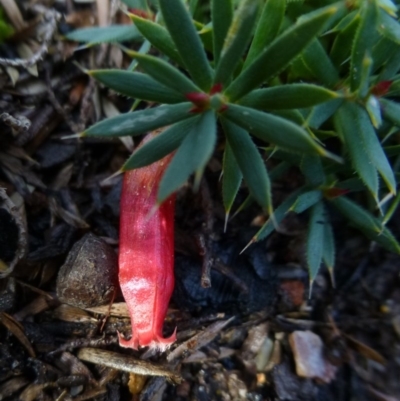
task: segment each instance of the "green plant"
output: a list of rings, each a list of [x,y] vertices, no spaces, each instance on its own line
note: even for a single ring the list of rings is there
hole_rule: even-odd
[[[141,72],[113,70],[95,70],[87,72],[100,82],[124,95],[160,105],[131,112],[99,122],[83,132],[81,136],[114,136],[139,135],[164,126],[170,127],[133,153],[123,167],[124,171],[148,165],[176,151],[161,181],[157,199],[160,205],[194,173],[194,188],[198,186],[204,170],[213,153],[220,134],[225,136],[222,195],[228,217],[242,180],[246,182],[251,198],[260,204],[270,217],[251,242],[266,238],[290,211],[301,213],[309,209],[309,227],[307,247],[307,259],[312,283],[323,261],[332,272],[335,259],[335,246],[326,206],[328,201],[368,237],[392,251],[400,253],[400,246],[386,226],[400,199],[396,194],[400,154],[400,147],[395,140],[400,122],[400,107],[394,99],[400,88],[400,26],[396,18],[397,3],[389,0],[305,1],[261,0],[242,0],[235,6],[231,0],[215,0],[201,2],[201,12],[196,13],[197,1],[159,0],[155,21],[130,14],[138,32],[160,53],[156,56],[125,49],[137,62]],[[274,209],[270,182],[289,166],[296,166],[305,177],[305,184]],[[345,194],[361,192],[367,200],[364,208]],[[268,173],[264,156],[268,156],[278,167]],[[259,149],[252,140],[252,136],[266,143],[266,148]]]

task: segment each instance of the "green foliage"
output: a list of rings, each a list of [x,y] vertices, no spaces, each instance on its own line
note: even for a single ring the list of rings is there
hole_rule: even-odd
[[[136,27],[131,25],[113,25],[115,26],[99,27],[91,27],[78,29],[67,34],[66,37],[67,39],[78,42],[84,42],[90,45],[101,43],[110,43],[123,42],[142,39],[141,35]]]
[[[9,37],[14,33],[14,29],[13,28],[7,21],[4,14],[3,8],[0,7],[0,43],[2,42]]]
[[[355,0],[299,2],[295,3],[282,0],[212,0],[200,2],[186,0],[160,0],[153,2],[131,0],[148,13],[149,19],[131,14],[134,27],[123,27],[138,41],[146,40],[154,48],[149,56],[129,49],[125,51],[138,63],[139,72],[108,70],[88,71],[91,76],[116,91],[137,101],[149,101],[158,104],[99,122],[85,131],[81,136],[113,136],[138,135],[159,128],[170,127],[134,153],[123,167],[123,171],[152,163],[170,153],[176,152],[160,184],[158,201],[162,202],[194,174],[196,188],[218,142],[224,145],[222,188],[222,198],[227,217],[231,212],[243,180],[251,194],[238,210],[255,200],[270,217],[250,243],[265,238],[279,225],[288,213],[309,213],[306,253],[311,283],[315,278],[321,265],[326,264],[333,278],[335,258],[334,232],[330,223],[330,210],[336,210],[370,239],[399,254],[400,246],[386,225],[400,201],[396,195],[400,157],[396,136],[400,122],[400,106],[397,100],[400,84],[400,25],[396,14],[397,6],[391,0]],[[304,175],[304,185],[291,193],[274,210],[272,184],[290,165]],[[100,42],[99,37],[75,32],[68,38],[88,42]],[[110,31],[100,38],[104,41],[127,40]],[[361,205],[352,199],[354,192],[369,200]],[[252,137],[264,143],[264,148],[257,147]],[[267,169],[267,163],[278,166],[276,171]],[[392,197],[386,206],[382,200]]]

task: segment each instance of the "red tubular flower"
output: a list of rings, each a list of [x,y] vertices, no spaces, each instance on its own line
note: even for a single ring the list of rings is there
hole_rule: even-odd
[[[119,346],[137,349],[142,346],[148,346],[165,351],[176,339],[176,330],[169,338],[164,338],[162,334],[163,324],[174,285],[174,212],[175,196],[173,195],[154,211],[159,183],[162,176],[172,156],[167,157],[146,167],[125,172],[121,198],[120,228],[119,269],[119,283],[129,311],[133,332],[130,340],[126,340],[119,334]],[[150,134],[145,140],[149,140]]]

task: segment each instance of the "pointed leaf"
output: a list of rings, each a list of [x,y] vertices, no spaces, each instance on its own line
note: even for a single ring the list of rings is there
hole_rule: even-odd
[[[266,0],[262,13],[257,25],[255,34],[245,61],[243,69],[248,67],[251,63],[261,52],[268,45],[274,40],[278,33],[283,21],[286,5],[286,1],[278,0]]]
[[[385,226],[390,220],[398,209],[398,208],[400,201],[400,192],[398,192],[394,200],[393,200],[385,213],[384,217],[382,221],[382,222]]]
[[[147,75],[142,73],[113,69],[108,70],[93,70],[88,72],[89,75],[108,87],[121,94],[134,98],[162,103],[178,103],[186,100],[184,96],[174,90],[164,86]]]
[[[223,120],[223,128],[233,153],[248,186],[251,194],[261,206],[267,210],[271,214],[273,210],[272,206],[271,191],[271,185],[265,165],[257,148],[247,132],[243,129],[227,120]]]
[[[165,105],[153,108],[141,110],[129,113],[122,114],[102,121],[95,124],[81,134],[83,137],[88,136],[121,137],[119,136],[138,135],[162,127],[172,124],[176,122],[194,116],[190,112],[193,103],[186,102],[175,105]]]
[[[351,56],[350,75],[350,86],[352,91],[356,91],[361,85],[362,72],[363,68],[362,69],[363,60],[367,53],[371,55],[373,43],[375,43],[376,35],[376,28],[378,20],[378,8],[375,0],[364,0],[360,9],[361,17],[360,22],[355,35]]]
[[[195,117],[189,118],[173,125],[155,137],[138,148],[129,158],[122,167],[122,171],[125,171],[146,166],[152,164],[152,163],[161,159],[178,148],[185,137],[188,134],[199,119],[199,115]]]
[[[228,216],[230,212],[240,186],[242,179],[242,174],[240,170],[239,166],[235,158],[231,147],[228,142],[226,142],[223,163],[222,189],[223,201],[226,215],[227,214]]]
[[[340,108],[342,117],[346,120],[347,127],[345,128],[346,132],[345,134],[348,142],[355,142],[354,138],[358,138],[358,143],[351,144],[354,147],[364,148],[368,158],[374,167],[378,170],[389,189],[392,193],[396,193],[396,182],[393,171],[384,152],[366,111],[360,105],[353,103],[348,103]]]
[[[208,92],[211,86],[213,76],[213,72],[207,59],[206,54],[198,34],[193,24],[190,14],[188,13],[182,0],[159,0],[159,5],[167,28],[174,42],[182,60],[194,81],[198,85],[204,90]]]
[[[400,52],[398,51],[397,51],[392,54],[383,67],[381,71],[377,80],[377,82],[392,80],[400,68]]]
[[[166,199],[182,185],[184,184],[191,174],[195,172],[197,181],[199,180],[209,160],[213,153],[216,142],[216,121],[214,113],[210,110],[201,115],[201,117],[186,136],[169,165],[160,183],[158,195],[158,203],[162,203]]]
[[[233,9],[232,0],[212,0],[211,14],[212,18],[213,28],[213,45],[214,57],[216,64],[218,62],[225,38],[232,20],[233,13]]]
[[[330,6],[322,9],[317,13],[313,12],[310,17],[306,16],[282,34],[264,50],[258,56],[231,84],[226,91],[226,95],[233,101],[239,99],[278,73],[290,63],[311,41],[322,29],[327,21],[338,11],[338,6]]]
[[[358,91],[358,96],[363,99],[368,95],[369,88],[370,84],[370,78],[372,70],[372,65],[373,61],[371,57],[369,52],[367,50],[364,57],[362,62],[359,82]]]
[[[351,22],[344,27],[343,28],[336,37],[333,43],[330,55],[331,60],[338,69],[348,60],[350,56],[355,34],[360,23],[360,15],[358,12],[353,15]]]
[[[144,37],[157,49],[163,53],[167,56],[172,60],[176,62],[180,65],[184,65],[181,58],[171,37],[166,29],[160,25],[147,19],[141,18],[133,14],[129,14],[129,15],[137,28]]]
[[[316,106],[312,109],[311,113],[307,117],[307,124],[310,128],[317,129],[332,116],[341,105],[343,103],[343,99],[339,98]]]
[[[334,271],[333,271],[335,263],[335,254],[336,256],[335,244],[332,226],[329,221],[326,220],[324,226],[324,237],[323,256],[323,260],[327,267],[330,273],[333,285],[335,283],[334,276]]]
[[[201,89],[176,68],[171,65],[160,58],[135,52],[128,52],[136,58],[141,68],[153,78],[162,84],[185,95],[186,94],[192,92],[201,92]]]
[[[400,25],[398,21],[382,10],[379,10],[379,22],[378,27],[379,31],[382,35],[400,45]]]
[[[143,39],[141,35],[134,25],[112,25],[111,26],[101,27],[93,27],[78,29],[67,34],[66,37],[67,39],[78,42],[84,42],[90,44],[120,42],[136,40],[141,40]]]
[[[238,8],[235,13],[233,21],[229,29],[224,43],[219,61],[217,65],[216,74],[214,79],[214,83],[221,83],[225,87],[229,81],[232,75],[249,43],[258,12],[260,1],[248,0],[242,0]]]
[[[312,207],[310,216],[307,239],[306,255],[310,279],[310,281],[312,284],[317,275],[322,262],[323,251],[324,247],[324,236],[325,214],[323,202],[319,202]]]
[[[377,242],[387,249],[396,253],[400,253],[400,246],[396,239],[393,235],[379,220],[364,209],[349,199],[343,196],[336,198],[331,201],[338,210],[357,228],[370,239]]]
[[[396,17],[397,7],[392,0],[378,0],[378,6],[384,10],[389,14],[394,17]]]
[[[316,85],[308,84],[286,84],[263,89],[254,90],[241,99],[239,103],[245,106],[265,110],[304,108],[316,105],[340,97],[341,95],[337,93]]]
[[[335,124],[337,129],[345,142],[346,148],[349,153],[350,159],[352,164],[359,176],[364,182],[373,195],[376,201],[378,197],[377,193],[378,189],[378,180],[376,168],[372,163],[366,149],[366,141],[367,139],[361,130],[357,120],[354,120],[353,108],[344,107],[348,104],[344,104],[335,115]]]
[[[290,211],[292,211],[298,214],[302,213],[308,209],[313,206],[322,199],[323,196],[321,191],[319,190],[313,190],[300,194],[296,200],[290,208]]]
[[[374,73],[381,69],[382,67],[388,60],[392,55],[398,53],[398,44],[392,41],[385,37],[381,37],[373,46],[371,55],[373,62],[373,71]]]
[[[324,170],[320,156],[316,155],[304,155],[302,159],[300,167],[302,172],[306,178],[308,184],[314,187],[317,187],[323,184],[325,180],[325,174]]]
[[[274,231],[276,227],[274,224],[280,224],[290,210],[291,207],[295,201],[299,194],[301,194],[304,188],[302,188],[290,194],[283,202],[279,203],[281,204],[274,210],[274,222],[270,217],[266,222],[255,235],[251,241],[254,242],[264,239]]]
[[[318,39],[314,39],[306,48],[302,53],[302,57],[303,61],[307,67],[313,74],[314,76],[318,78],[321,83],[329,87],[334,87],[337,83],[339,79],[339,74],[325,50]]]
[[[382,109],[384,115],[386,119],[390,121],[395,125],[399,127],[400,127],[400,104],[391,100],[380,98],[380,102]]]
[[[246,107],[232,104],[228,104],[228,108],[224,113],[224,117],[237,124],[250,132],[264,141],[273,143],[283,149],[299,153],[302,152],[309,154],[319,154],[322,156],[330,155],[317,142],[313,140],[305,130],[297,125],[285,119],[269,114]]]

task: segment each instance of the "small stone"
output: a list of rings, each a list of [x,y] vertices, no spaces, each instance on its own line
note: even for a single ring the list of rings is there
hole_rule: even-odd
[[[84,308],[97,306],[106,304],[111,302],[116,288],[118,268],[117,261],[117,256],[113,249],[101,239],[90,233],[75,243],[68,255],[64,264],[60,269],[57,279],[57,295],[60,301],[76,307]]]
[[[296,370],[297,375],[304,378],[309,378],[316,379],[325,383],[331,382],[334,378],[337,370],[334,365],[330,364],[328,360],[324,358],[323,351],[323,342],[319,336],[310,331],[295,331],[289,335],[289,342],[294,355]]]

